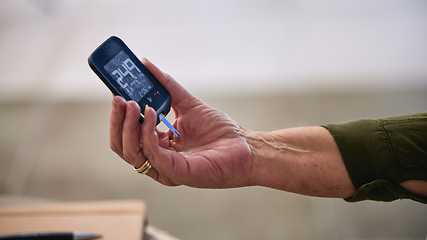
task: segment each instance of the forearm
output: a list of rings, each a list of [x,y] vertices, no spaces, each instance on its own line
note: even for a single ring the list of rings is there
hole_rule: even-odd
[[[252,164],[251,185],[258,185],[301,194],[313,196],[332,197],[346,198],[352,196],[355,191],[344,164],[337,146],[331,134],[325,129],[321,127],[304,127],[298,128],[285,129],[268,133],[247,131],[246,138],[252,152],[251,160]]]

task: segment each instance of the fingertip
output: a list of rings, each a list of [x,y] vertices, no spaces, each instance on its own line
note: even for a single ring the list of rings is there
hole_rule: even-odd
[[[113,101],[116,102],[120,101],[124,98],[119,95],[113,95]]]
[[[140,110],[140,106],[135,101],[131,100],[129,101],[127,101],[127,106],[132,109],[138,109],[139,112]]]
[[[143,134],[148,134],[151,130],[149,129],[154,129],[156,125],[156,122],[157,118],[155,110],[147,105],[146,104],[144,111],[144,121],[142,127]]]
[[[117,106],[126,102],[121,96],[115,95],[117,96],[113,96],[112,103],[113,107],[117,107]]]
[[[139,119],[141,111],[139,106],[136,102],[131,100],[124,103],[125,105],[125,114],[126,118],[133,119]]]
[[[127,101],[129,102],[126,102],[126,113],[127,115],[130,114],[130,113],[132,109],[132,107],[131,102]]]
[[[150,116],[149,118],[152,124],[154,124],[154,128],[155,127],[157,120],[157,116],[156,112],[153,108],[148,106],[149,105],[146,105],[145,112],[145,116]]]
[[[149,110],[149,106],[147,105],[145,105],[144,114],[145,117],[147,115]]]

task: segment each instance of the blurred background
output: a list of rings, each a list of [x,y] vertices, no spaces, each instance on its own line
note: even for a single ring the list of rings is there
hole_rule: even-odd
[[[111,199],[143,199],[147,204],[150,223],[182,239],[425,239],[427,234],[427,206],[407,200],[384,203],[373,202],[347,203],[341,199],[324,199],[307,197],[260,187],[220,190],[193,189],[186,187],[167,188],[138,175],[109,149],[108,129],[111,94],[88,66],[87,57],[103,41],[111,35],[120,36],[139,57],[146,57],[207,103],[225,112],[246,128],[268,131],[282,128],[320,124],[427,111],[427,2],[423,0],[322,0],[226,0],[204,1],[190,0],[122,1],[20,0],[2,0],[0,4],[0,166],[0,194],[68,201]]]

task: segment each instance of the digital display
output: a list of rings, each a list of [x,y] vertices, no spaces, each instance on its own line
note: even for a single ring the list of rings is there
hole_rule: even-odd
[[[129,96],[130,97],[138,103],[154,86],[152,82],[148,80],[147,76],[143,73],[141,71],[129,57],[124,51],[121,51],[103,67],[113,78],[117,83]]]

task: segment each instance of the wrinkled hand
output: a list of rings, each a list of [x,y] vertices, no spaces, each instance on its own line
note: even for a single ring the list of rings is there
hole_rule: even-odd
[[[114,97],[110,120],[110,144],[113,151],[130,164],[138,168],[148,159],[153,168],[146,174],[158,182],[169,186],[184,185],[203,188],[221,188],[246,186],[251,184],[251,151],[245,139],[245,130],[224,113],[210,107],[187,91],[169,75],[165,74],[147,60],[143,59],[143,63],[171,94],[172,100],[172,106],[176,118],[172,125],[180,132],[180,137],[175,137],[171,131],[163,132],[156,128],[156,121],[157,117],[154,109],[147,107],[144,113],[145,119],[143,125],[138,124],[140,109],[137,103],[133,101],[126,102],[123,98],[118,96]]]

